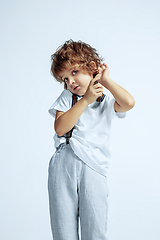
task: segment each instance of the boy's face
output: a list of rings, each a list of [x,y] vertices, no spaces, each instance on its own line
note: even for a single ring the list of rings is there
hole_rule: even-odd
[[[79,95],[79,96],[83,96],[85,94],[90,82],[93,78],[93,75],[83,71],[79,66],[73,65],[68,67],[62,71],[60,72],[59,76],[61,77],[62,81],[66,82],[67,85],[69,90],[73,93]]]

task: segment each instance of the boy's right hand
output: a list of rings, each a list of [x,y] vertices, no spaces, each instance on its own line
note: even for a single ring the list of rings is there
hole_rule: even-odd
[[[98,97],[102,96],[103,90],[103,86],[99,83],[98,82],[98,81],[101,77],[102,74],[98,74],[95,76],[96,77],[91,80],[86,92],[83,97],[87,102],[88,105],[94,102]]]

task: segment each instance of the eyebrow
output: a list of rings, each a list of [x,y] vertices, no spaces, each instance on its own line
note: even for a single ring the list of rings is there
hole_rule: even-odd
[[[71,68],[68,70],[70,71],[75,68],[75,66]]]

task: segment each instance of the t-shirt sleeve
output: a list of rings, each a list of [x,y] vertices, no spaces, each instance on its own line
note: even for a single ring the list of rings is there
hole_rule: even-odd
[[[57,116],[56,115],[56,112],[57,110],[65,112],[69,110],[71,108],[72,100],[72,96],[71,92],[67,90],[63,90],[63,91],[57,99],[51,106],[48,110],[49,114],[53,117]]]
[[[114,108],[114,104],[116,100],[115,99],[112,95],[108,95],[110,96],[107,96],[107,103],[108,107],[107,105],[108,108],[108,112],[111,118],[111,120],[116,117],[121,118],[125,118],[126,116],[126,112],[116,112]]]

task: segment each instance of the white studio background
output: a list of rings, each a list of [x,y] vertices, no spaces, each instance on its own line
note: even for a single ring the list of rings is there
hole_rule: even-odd
[[[1,135],[0,168],[1,195],[0,200],[0,239],[5,240],[52,240],[49,216],[47,187],[48,165],[50,159],[54,152],[53,139],[53,119],[48,112],[49,108],[63,90],[63,86],[56,82],[50,74],[50,57],[59,45],[70,39],[84,41],[95,47],[104,58],[110,69],[110,77],[132,94],[136,102],[135,106],[132,110],[128,111],[125,119],[114,119],[112,126],[112,162],[109,177],[109,211],[108,234],[110,240],[160,240],[159,224],[160,220],[160,190],[159,183],[160,155],[159,138],[160,134],[159,121],[159,107],[160,99],[159,94],[160,84],[159,80],[160,50],[159,46],[160,38],[160,2],[155,0],[138,0],[132,1],[122,0],[83,0],[79,1],[33,0],[1,0],[0,5],[0,59]]]

